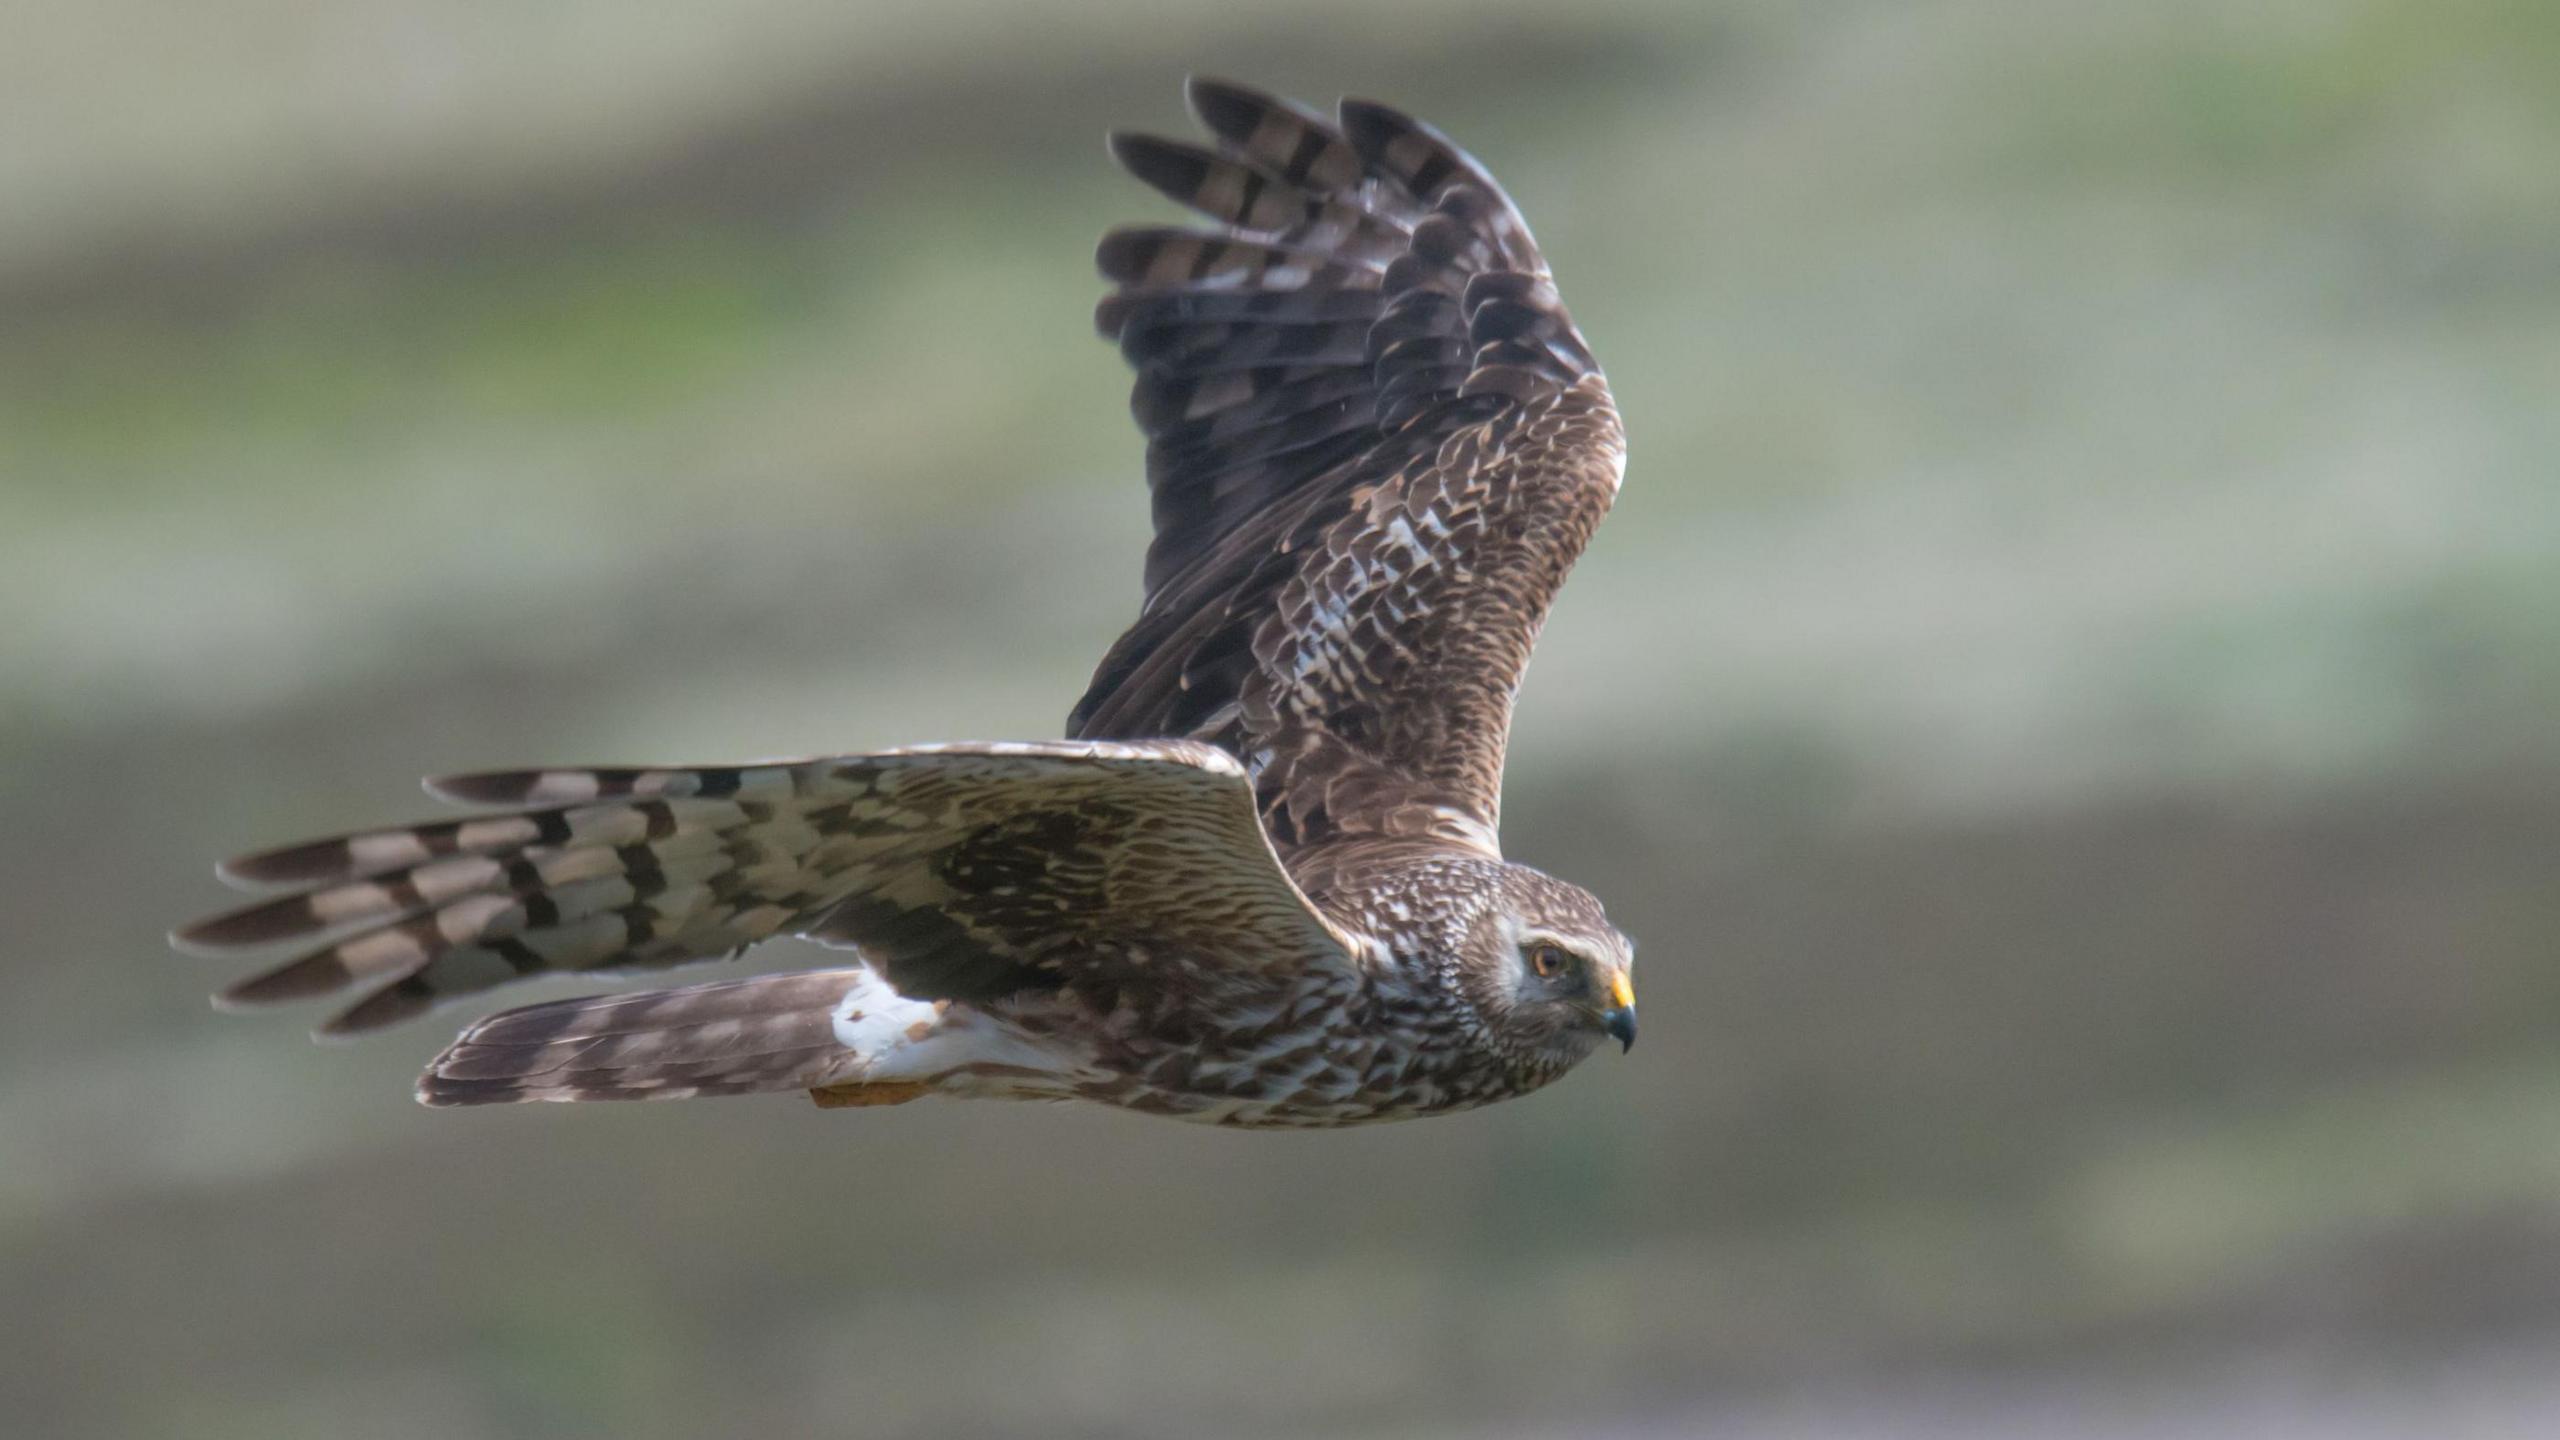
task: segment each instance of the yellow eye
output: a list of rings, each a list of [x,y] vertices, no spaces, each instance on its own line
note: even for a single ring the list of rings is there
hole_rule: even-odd
[[[1550,944],[1540,944],[1533,948],[1530,955],[1531,964],[1535,974],[1544,979],[1556,978],[1570,968],[1573,958],[1560,947]]]

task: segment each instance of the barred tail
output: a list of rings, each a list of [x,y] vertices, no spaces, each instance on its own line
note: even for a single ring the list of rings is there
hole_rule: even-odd
[[[868,1058],[845,1044],[836,1021],[846,996],[876,982],[865,969],[857,968],[762,976],[643,993],[576,998],[504,1011],[472,1025],[428,1068],[418,1084],[418,1099],[431,1107],[513,1102],[667,1099],[823,1088],[864,1072]]]

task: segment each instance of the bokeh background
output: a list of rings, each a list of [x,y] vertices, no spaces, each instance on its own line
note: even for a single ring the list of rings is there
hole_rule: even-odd
[[[0,1404],[10,1434],[107,1437],[2539,1435],[2560,1428],[2560,7],[2475,0],[1549,4],[747,3],[94,0],[12,8],[0,61]],[[1120,368],[1087,327],[1094,234],[1166,210],[1106,164],[1106,125],[1177,128],[1189,68],[1414,108],[1487,157],[1530,215],[1629,416],[1631,481],[1550,628],[1519,712],[1506,831],[1514,855],[1593,883],[1644,947],[1645,1052],[1489,1113],[1331,1136],[1234,1136],[1108,1113],[930,1104],[853,1115],[770,1101],[428,1114],[406,1092],[445,1024],[323,1050],[289,1016],[215,1017],[202,995],[233,970],[162,950],[165,928],[223,901],[207,862],[238,849],[426,811],[414,774],[525,761],[709,760],[1050,733],[1133,606],[1146,513]]]

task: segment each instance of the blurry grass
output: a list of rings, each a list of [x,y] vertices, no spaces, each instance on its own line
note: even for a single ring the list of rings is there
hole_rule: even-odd
[[[2445,1233],[2527,1218],[2547,1222],[2560,1189],[2560,1065],[2540,1053],[2470,1063],[2440,1073],[2359,1078],[2307,1094],[2234,1096],[2214,1113],[2185,1112],[2105,1133],[2078,1174],[2056,1187],[2054,1215],[2100,1304],[2135,1309],[2245,1291],[2394,1235]],[[2418,1280],[2426,1304],[2459,1308],[2479,1277],[2459,1270]]]
[[[140,314],[62,319],[9,345],[0,421],[15,472],[34,484],[13,497],[84,509],[162,500],[229,456],[264,454],[279,464],[225,474],[221,500],[256,502],[262,490],[302,491],[329,481],[328,462],[368,450],[533,424],[570,431],[601,425],[652,427],[773,375],[777,360],[828,342],[850,349],[841,328],[866,321],[912,332],[933,319],[1007,321],[1004,257],[989,252],[1007,236],[981,212],[938,226],[922,206],[907,205],[895,228],[851,223],[816,236],[725,226],[596,238],[560,250],[499,254],[434,267],[324,266],[269,294],[237,325],[212,328]],[[885,354],[830,378],[850,401],[924,363],[958,369],[993,343],[1020,343],[1002,324],[962,326],[935,338],[961,342],[897,362]],[[982,312],[934,315],[965,276]],[[618,477],[570,466],[558,482],[610,487]],[[971,396],[942,387],[937,413],[965,413]],[[916,430],[968,442],[945,427],[888,426],[890,437]],[[873,333],[874,352],[901,348]],[[942,368],[919,378],[949,381]]]
[[[2073,55],[2014,91],[2009,161],[2030,160],[2085,178],[2134,172],[2179,178],[2263,179],[2271,172],[2332,182],[2326,166],[2485,105],[2489,116],[2515,129],[2532,129],[2560,122],[2560,26],[2549,7],[2480,0],[2426,6],[2358,0],[2337,5],[2293,3],[2237,7],[2163,6],[2125,29],[2108,52]],[[2548,199],[2553,177],[2504,148],[2468,157],[2475,163],[2507,162],[2505,177]]]

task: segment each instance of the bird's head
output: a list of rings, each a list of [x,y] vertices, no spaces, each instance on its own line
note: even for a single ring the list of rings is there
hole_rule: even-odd
[[[1631,1049],[1636,1034],[1632,941],[1609,923],[1597,899],[1586,891],[1525,866],[1505,865],[1495,902],[1476,919],[1463,980],[1498,1045],[1532,1067],[1558,1072],[1582,1060],[1606,1038]]]

